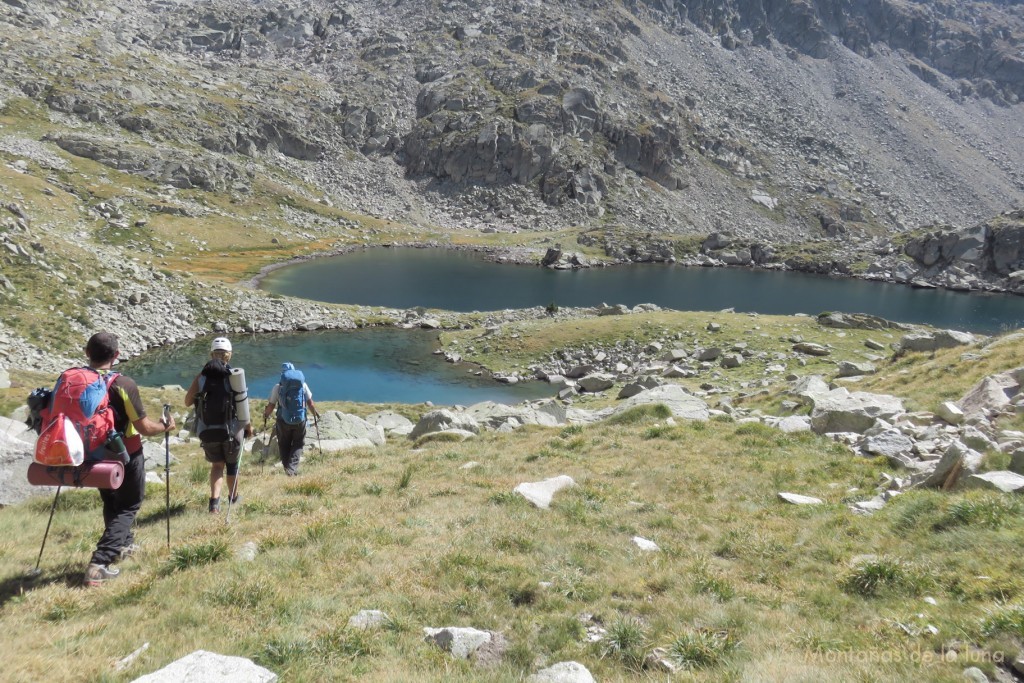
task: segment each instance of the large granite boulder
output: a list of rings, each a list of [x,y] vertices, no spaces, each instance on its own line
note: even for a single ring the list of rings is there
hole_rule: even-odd
[[[915,475],[913,479],[913,485],[921,487],[932,487],[953,486],[965,476],[969,476],[977,472],[983,459],[983,455],[969,448],[961,442],[957,441],[950,445],[946,450],[931,472]]]
[[[899,353],[912,352],[930,352],[943,349],[972,344],[976,341],[975,336],[969,333],[953,330],[940,330],[933,332],[914,333],[903,336],[897,346]]]
[[[905,412],[901,399],[892,396],[862,392],[850,392],[844,388],[838,388],[826,393],[812,395],[813,407],[811,415],[811,429],[818,434],[841,432],[863,433],[879,419],[890,421],[897,415]]]
[[[617,396],[618,399],[623,399],[630,398],[655,387],[660,386],[660,380],[652,377],[643,377],[632,382],[628,383],[622,388]]]
[[[669,408],[675,417],[694,420],[707,420],[710,416],[709,406],[703,400],[686,392],[681,386],[673,384],[667,384],[643,391],[623,401],[618,406],[601,412],[601,418],[605,418],[620,414],[638,406],[645,405],[662,404]]]
[[[337,411],[326,411],[318,420],[319,438],[325,441],[353,441],[364,442],[371,446],[381,446],[385,444],[385,435],[384,428],[378,425],[374,425],[359,417]]]
[[[20,502],[32,495],[50,493],[50,487],[34,487],[27,483],[27,470],[32,461],[36,437],[34,431],[27,429],[25,424],[0,416],[0,508]]]
[[[497,429],[511,420],[515,420],[521,425],[539,425],[551,427],[564,423],[564,408],[562,412],[563,418],[560,422],[556,415],[544,409],[539,409],[532,406],[510,406],[489,401],[473,404],[465,410],[465,415],[473,419],[480,425],[493,429]]]
[[[1010,471],[994,471],[990,472],[968,475],[963,482],[964,488],[981,488],[1000,491],[1006,493],[1019,493],[1024,492],[1024,476]]]
[[[792,350],[795,352],[815,356],[825,356],[830,355],[831,351],[829,348],[820,344],[811,342],[798,342],[793,345]]]
[[[826,394],[831,390],[829,386],[820,375],[808,375],[800,378],[794,382],[790,392],[800,398],[802,403],[806,405],[812,405],[815,396],[821,394]]]
[[[594,677],[584,665],[574,661],[560,662],[541,670],[527,678],[527,683],[595,683]]]
[[[405,436],[409,434],[414,426],[413,422],[399,414],[389,410],[375,412],[367,416],[366,420],[369,424],[381,427],[387,435]]]
[[[837,377],[843,378],[860,376],[873,374],[876,372],[876,368],[871,362],[838,361],[837,366]]]
[[[873,455],[882,455],[897,464],[904,464],[905,458],[909,456],[915,444],[914,440],[897,429],[891,428],[866,437],[863,446],[864,451]]]
[[[578,380],[578,385],[581,391],[591,393],[601,392],[611,388],[614,384],[614,376],[604,373],[594,373],[585,376]]]
[[[881,330],[902,326],[901,325],[873,315],[858,313],[829,312],[820,314],[817,318],[817,322],[822,326],[843,329],[858,329]]]
[[[460,659],[469,659],[475,656],[479,657],[480,652],[496,642],[504,644],[504,639],[500,634],[468,627],[424,627],[423,630],[426,642],[431,643],[443,650],[448,652],[454,657]]]
[[[197,650],[157,671],[135,679],[134,683],[275,683],[278,679],[277,674],[256,664],[249,660],[241,657],[222,655],[202,650]]]
[[[986,377],[979,381],[956,405],[967,419],[988,418],[994,416],[1009,406],[1012,398],[1019,392],[1020,386],[1016,370]]]
[[[445,409],[437,409],[424,414],[409,435],[409,439],[416,439],[425,434],[450,430],[459,430],[479,434],[480,428],[479,424],[470,416],[460,412],[455,412]]]

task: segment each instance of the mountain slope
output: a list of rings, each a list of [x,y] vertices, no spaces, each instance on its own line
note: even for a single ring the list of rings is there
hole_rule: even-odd
[[[1020,114],[1022,18],[1019,4],[805,2],[649,3],[405,2],[386,8],[370,3],[56,3],[49,10],[5,5],[7,93],[22,92],[82,131],[53,139],[60,147],[158,180],[215,191],[245,191],[247,175],[283,165],[341,204],[403,220],[468,228],[487,222],[502,227],[618,224],[663,232],[705,232],[720,227],[777,241],[819,235],[832,217],[848,224],[853,238],[934,222],[971,223],[1019,204],[1022,197]],[[771,211],[749,197],[759,189],[779,204]],[[131,147],[142,142],[156,145],[145,153]]]
[[[69,296],[57,333],[31,319],[47,309],[46,274],[58,272],[93,283],[116,277],[118,262],[136,257],[159,276],[137,275],[142,290],[166,275],[168,291],[156,298],[176,314],[157,316],[156,332],[135,335],[134,350],[205,331],[224,318],[237,295],[203,303],[203,292],[176,279],[179,274],[231,283],[296,255],[382,242],[480,243],[523,248],[518,259],[535,261],[556,241],[600,258],[659,261],[693,254],[700,246],[722,260],[967,287],[1017,288],[1008,276],[1022,268],[1014,249],[998,268],[958,261],[951,229],[973,226],[983,243],[1009,223],[1005,236],[1016,240],[1024,197],[1021,73],[1021,3],[782,1],[670,2],[398,2],[205,2],[73,0],[43,3],[0,1],[0,196],[3,200],[3,299],[22,318],[5,320],[21,336],[74,352],[90,300],[89,296]],[[731,242],[712,233],[730,233],[743,254],[727,259],[715,250]],[[245,312],[230,327],[268,327]],[[107,255],[82,261],[82,249]]]

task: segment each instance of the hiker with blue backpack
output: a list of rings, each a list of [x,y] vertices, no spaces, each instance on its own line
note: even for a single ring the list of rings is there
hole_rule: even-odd
[[[282,372],[279,383],[274,386],[264,411],[264,418],[267,419],[276,407],[277,415],[275,428],[281,461],[287,476],[294,476],[298,474],[298,466],[305,443],[307,411],[313,414],[314,418],[318,418],[319,414],[314,404],[312,394],[301,371],[296,369],[292,363],[286,362],[282,364]]]
[[[186,394],[184,402],[186,407],[196,405],[195,432],[199,438],[207,462],[211,463],[210,482],[209,514],[220,513],[221,491],[225,473],[227,478],[229,503],[237,503],[240,498],[237,488],[237,476],[243,440],[252,436],[252,427],[248,419],[247,396],[241,397],[232,385],[232,375],[240,372],[231,368],[232,344],[226,337],[217,337],[211,344],[210,359],[193,381]],[[238,415],[239,398],[246,403],[244,415]]]

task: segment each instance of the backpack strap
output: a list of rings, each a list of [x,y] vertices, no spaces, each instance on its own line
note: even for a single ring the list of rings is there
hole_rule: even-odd
[[[93,372],[99,377],[104,377],[108,390],[116,379],[122,373],[114,372],[103,373],[88,365],[77,368]]]

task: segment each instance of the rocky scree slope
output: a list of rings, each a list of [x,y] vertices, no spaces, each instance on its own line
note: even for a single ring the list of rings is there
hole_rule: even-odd
[[[49,140],[64,150],[164,184],[244,194],[253,175],[285,168],[341,206],[410,223],[489,231],[609,226],[679,235],[726,231],[772,244],[818,239],[860,250],[868,240],[929,223],[971,224],[1020,205],[1024,196],[1020,97],[1024,93],[1023,10],[1015,3],[820,0],[801,2],[631,0],[625,3],[411,1],[385,7],[373,2],[74,2],[33,3],[5,0],[0,5],[4,100],[32,98],[66,129]]]

